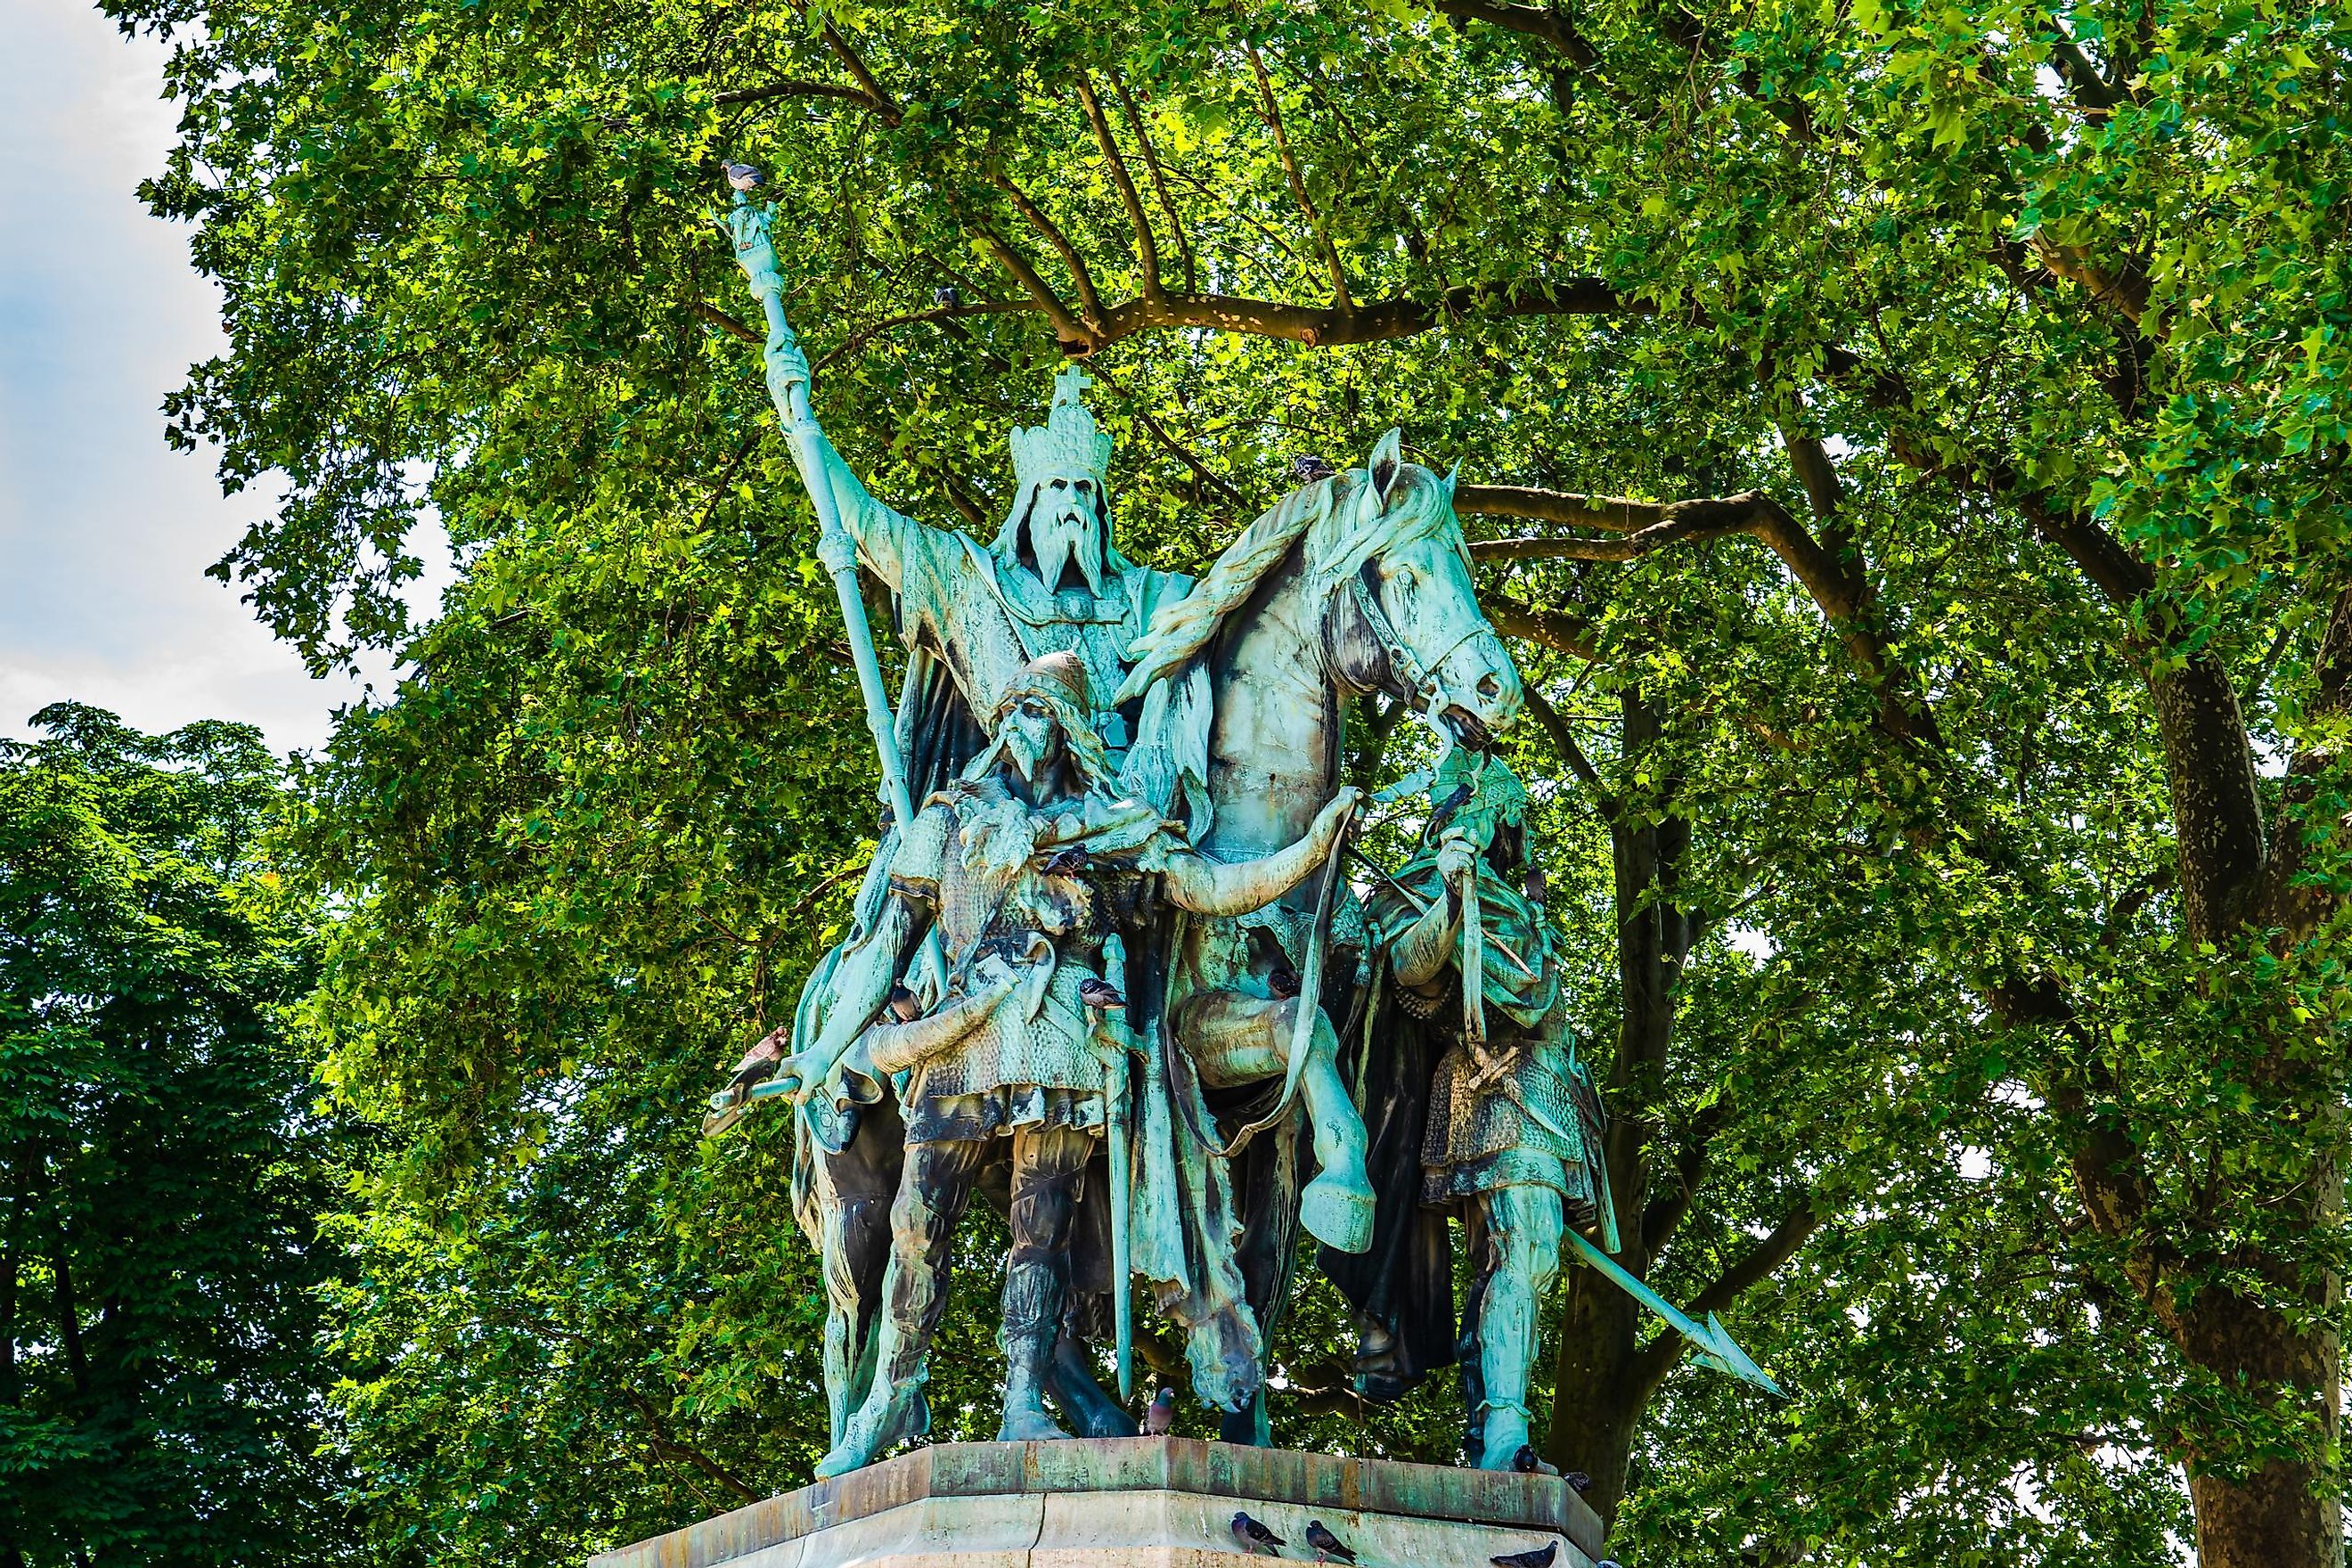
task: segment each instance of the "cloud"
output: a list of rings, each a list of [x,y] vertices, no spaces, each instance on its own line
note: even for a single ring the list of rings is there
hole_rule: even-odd
[[[150,218],[133,194],[139,181],[162,170],[178,112],[159,96],[166,48],[152,38],[126,39],[84,0],[6,0],[0,11],[0,733],[24,735],[31,711],[66,698],[100,705],[152,731],[206,717],[255,722],[279,750],[318,745],[329,731],[332,709],[359,696],[361,679],[310,680],[295,655],[257,625],[233,588],[202,575],[269,503],[264,488],[223,499],[209,454],[173,454],[164,444],[160,404],[194,363],[225,351],[216,289],[189,266],[186,230]],[[428,572],[427,606],[446,574]]]

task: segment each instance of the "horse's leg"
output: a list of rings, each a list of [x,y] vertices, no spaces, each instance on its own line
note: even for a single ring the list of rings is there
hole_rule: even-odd
[[[1048,1387],[1065,1415],[1082,1437],[1138,1436],[1139,1428],[1134,1417],[1116,1403],[1097,1381],[1087,1343],[1074,1331],[1066,1314],[1048,1367]]]
[[[1213,1088],[1231,1087],[1284,1076],[1298,1007],[1314,1006],[1312,1035],[1298,1086],[1313,1131],[1313,1146],[1320,1171],[1300,1194],[1300,1221],[1316,1238],[1343,1252],[1361,1252],[1370,1247],[1374,1196],[1366,1164],[1367,1131],[1338,1068],[1336,1034],[1320,1007],[1303,997],[1277,1001],[1223,988],[1196,994],[1181,1005],[1176,1021],[1176,1034],[1197,1064],[1203,1082]]]

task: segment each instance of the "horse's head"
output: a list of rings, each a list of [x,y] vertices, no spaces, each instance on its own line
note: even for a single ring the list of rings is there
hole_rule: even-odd
[[[1376,446],[1366,465],[1328,480],[1337,489],[1327,521],[1309,532],[1308,570],[1330,584],[1324,629],[1334,668],[1348,684],[1362,690],[1381,689],[1444,724],[1463,742],[1477,747],[1516,718],[1523,699],[1522,680],[1504,644],[1478,605],[1469,550],[1452,505],[1454,478],[1401,460],[1401,433],[1392,428]]]

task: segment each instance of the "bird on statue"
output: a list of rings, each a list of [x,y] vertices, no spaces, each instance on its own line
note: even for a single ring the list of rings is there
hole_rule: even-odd
[[[748,193],[766,184],[766,175],[758,166],[750,163],[730,162],[725,164],[725,174],[730,187],[737,191]]]
[[[913,1022],[922,1016],[921,1001],[901,982],[893,984],[887,996],[887,1007],[893,1018],[899,1023]]]
[[[1549,1568],[1558,1556],[1559,1542],[1553,1541],[1540,1547],[1516,1553],[1496,1555],[1490,1558],[1490,1562],[1498,1568]]]
[[[1265,1525],[1242,1510],[1233,1515],[1230,1529],[1248,1554],[1263,1552],[1269,1555],[1280,1555],[1274,1550],[1287,1543]]]
[[[1288,1000],[1299,994],[1302,983],[1297,973],[1286,966],[1277,966],[1266,976],[1269,994],[1276,1000]]]
[[[1312,483],[1330,477],[1337,471],[1327,459],[1318,455],[1302,454],[1294,458],[1292,468],[1293,476],[1300,484]]]
[[[710,1110],[704,1119],[703,1131],[707,1137],[731,1127],[746,1114],[753,1088],[773,1076],[787,1052],[791,1027],[785,1025],[757,1040],[738,1063],[727,1086],[710,1100]]]
[[[1310,1521],[1306,1531],[1306,1542],[1315,1551],[1317,1563],[1334,1562],[1351,1564],[1357,1562],[1356,1554],[1319,1521]]]
[[[1172,1389],[1162,1387],[1145,1410],[1141,1425],[1143,1435],[1151,1436],[1165,1436],[1172,1427],[1175,1400]]]
[[[1587,1473],[1580,1471],[1569,1471],[1562,1478],[1571,1489],[1580,1496],[1589,1491],[1592,1484],[1591,1479]]]
[[[1080,982],[1078,989],[1080,999],[1088,1007],[1102,1011],[1115,1011],[1123,1009],[1126,1004],[1123,995],[1118,989],[1102,980],[1087,976]]]
[[[1543,1459],[1531,1444],[1522,1444],[1515,1454],[1511,1467],[1514,1471],[1523,1474],[1559,1475],[1558,1468]]]

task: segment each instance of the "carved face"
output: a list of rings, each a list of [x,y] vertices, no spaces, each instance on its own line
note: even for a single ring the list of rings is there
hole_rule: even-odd
[[[1021,698],[1005,714],[1001,723],[1004,755],[1024,780],[1035,781],[1043,768],[1057,760],[1061,748],[1061,728],[1050,706],[1036,697]]]
[[[1027,520],[1028,542],[1040,580],[1049,591],[1061,587],[1066,568],[1075,566],[1089,593],[1100,595],[1105,561],[1107,527],[1102,508],[1106,499],[1092,479],[1058,477],[1039,481]]]

